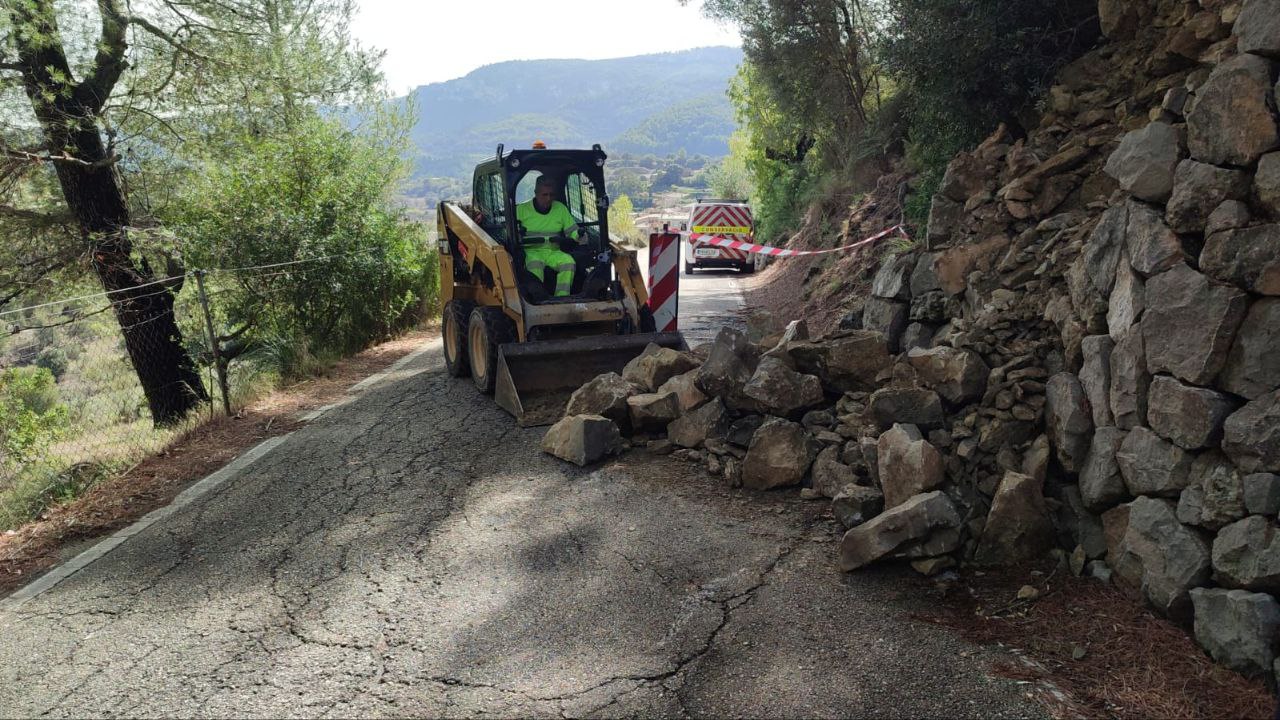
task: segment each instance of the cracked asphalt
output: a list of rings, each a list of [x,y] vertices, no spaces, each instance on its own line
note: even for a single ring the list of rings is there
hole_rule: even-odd
[[[728,489],[690,465],[636,451],[592,470],[572,467],[539,452],[540,429],[521,429],[468,382],[447,378],[438,345],[358,398],[309,424],[212,493],[134,536],[110,553],[0,620],[0,717],[343,717],[360,716],[539,717],[1018,717],[1044,714],[1019,685],[989,675],[990,656],[939,627],[909,619],[927,603],[910,571],[889,567],[843,576],[835,565],[836,529],[820,503],[804,503],[794,491],[763,493]]]

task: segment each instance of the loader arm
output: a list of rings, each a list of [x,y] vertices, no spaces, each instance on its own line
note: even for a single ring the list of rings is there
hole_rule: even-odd
[[[443,202],[439,204],[438,219],[439,236],[442,246],[441,259],[442,263],[441,290],[443,302],[455,299],[473,301],[481,305],[501,307],[504,313],[516,324],[519,340],[526,340],[525,319],[517,285],[517,275],[509,253],[469,216],[462,207],[452,202]],[[446,241],[451,247],[455,244],[466,265],[460,272],[470,274],[469,283],[459,284],[453,281],[459,271],[454,265],[455,259],[453,253],[445,250]]]

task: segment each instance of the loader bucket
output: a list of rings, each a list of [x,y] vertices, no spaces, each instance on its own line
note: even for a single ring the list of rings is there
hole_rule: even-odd
[[[612,372],[621,373],[627,363],[642,353],[651,342],[672,349],[687,350],[682,334],[676,332],[665,333],[604,336],[505,344],[500,346],[495,384],[495,398],[498,405],[512,414],[522,428],[553,424],[561,418],[570,395],[588,381],[601,374]]]

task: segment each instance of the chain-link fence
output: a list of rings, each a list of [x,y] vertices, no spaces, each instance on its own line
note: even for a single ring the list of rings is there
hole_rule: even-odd
[[[245,400],[274,381],[273,369],[280,367],[279,353],[307,352],[296,347],[272,347],[268,341],[247,355],[228,313],[236,302],[242,315],[246,287],[254,287],[253,300],[265,306],[289,301],[291,294],[309,280],[306,268],[333,258],[323,257],[272,265],[198,272],[128,291],[128,299],[120,293],[94,292],[0,312],[0,531],[20,524],[53,502],[79,495],[88,485],[125,470],[161,449],[198,423],[222,412],[233,412]],[[192,362],[201,387],[192,389],[201,401],[181,421],[157,425],[128,347],[139,348],[172,347],[176,339]],[[122,308],[160,293],[172,295],[172,305],[122,324]]]

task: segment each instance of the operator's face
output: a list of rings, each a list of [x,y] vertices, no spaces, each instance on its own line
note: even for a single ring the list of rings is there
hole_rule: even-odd
[[[550,210],[554,198],[553,190],[548,186],[538,186],[535,191],[534,199],[535,209],[544,214]]]

